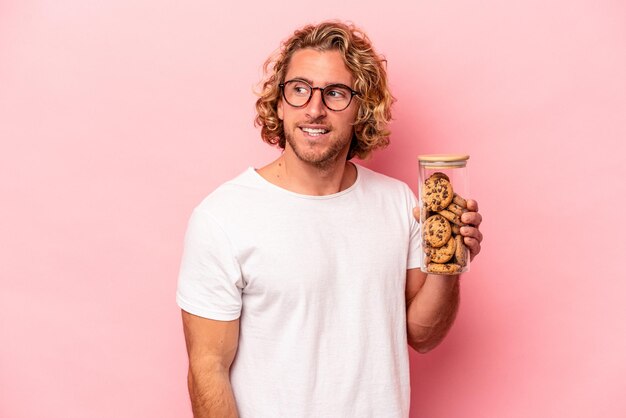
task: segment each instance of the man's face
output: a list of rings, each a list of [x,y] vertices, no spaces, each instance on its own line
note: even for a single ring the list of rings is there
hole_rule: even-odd
[[[277,108],[278,117],[283,121],[286,140],[285,154],[292,154],[302,161],[324,169],[336,161],[345,161],[347,156],[353,132],[352,125],[356,118],[359,104],[357,99],[353,99],[348,108],[342,111],[332,111],[323,104],[320,90],[313,90],[313,95],[307,105],[299,108],[294,107],[285,102],[284,97],[279,100]],[[311,49],[302,49],[293,54],[284,80],[300,79],[306,81],[313,87],[324,87],[330,84],[342,84],[351,87],[353,82],[352,76],[346,67],[339,51],[328,51],[322,52]]]

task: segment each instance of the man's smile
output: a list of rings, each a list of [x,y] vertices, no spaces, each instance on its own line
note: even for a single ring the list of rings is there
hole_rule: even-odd
[[[318,137],[326,134],[331,131],[326,127],[314,126],[308,126],[304,125],[306,126],[300,126],[299,129],[304,132],[307,136],[314,137]]]

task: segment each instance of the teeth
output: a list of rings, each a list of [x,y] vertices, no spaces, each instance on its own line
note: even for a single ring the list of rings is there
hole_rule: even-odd
[[[319,135],[327,133],[328,131],[324,129],[318,128],[302,128],[303,131],[311,135]]]

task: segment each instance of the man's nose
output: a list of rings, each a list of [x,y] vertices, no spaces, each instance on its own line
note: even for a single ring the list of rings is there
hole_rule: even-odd
[[[327,111],[325,104],[324,104],[322,95],[323,93],[321,88],[314,88],[312,91],[312,96],[307,106],[307,114],[313,117],[325,116]],[[318,92],[319,90],[319,94],[315,94]]]

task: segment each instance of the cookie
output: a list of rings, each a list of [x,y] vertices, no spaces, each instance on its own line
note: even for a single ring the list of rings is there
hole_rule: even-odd
[[[456,240],[454,236],[451,236],[447,243],[441,247],[432,249],[432,251],[429,255],[430,257],[430,261],[436,263],[445,263],[451,260],[455,253],[456,244]]]
[[[450,224],[443,216],[436,214],[426,219],[423,225],[423,233],[424,241],[433,248],[437,248],[446,244],[450,238],[452,233]]]
[[[464,241],[462,235],[457,235],[454,237],[455,241],[455,259],[456,263],[463,267],[467,265],[467,249],[463,241]]]
[[[455,193],[453,197],[453,203],[454,203],[465,209],[467,208],[467,204],[466,200],[457,194]]]
[[[429,273],[440,274],[456,274],[461,270],[461,266],[457,264],[453,263],[442,264],[436,263],[432,263],[427,264],[427,270]]]
[[[448,181],[450,181],[449,177],[444,173],[440,172],[435,172],[428,178],[443,178],[447,180]]]
[[[442,216],[449,221],[459,226],[463,226],[464,225],[461,219],[460,215],[458,215],[450,211],[443,209],[445,210],[438,211],[438,214]]]
[[[466,226],[461,220],[461,216],[468,211],[467,200],[455,192],[451,179],[445,172],[435,172],[428,177],[421,186],[420,194],[420,211],[414,211],[421,220],[423,241],[422,266],[422,271],[434,274],[447,275],[456,275],[467,269],[470,262],[468,249],[464,242],[464,238],[461,234],[461,227]]]
[[[453,202],[446,207],[446,211],[447,210],[454,213],[459,216],[461,216],[466,210],[461,206]]]
[[[429,210],[436,212],[440,211],[447,207],[451,203],[454,196],[453,190],[449,180],[440,176],[430,176],[425,182],[423,193],[424,204],[427,208]]]

